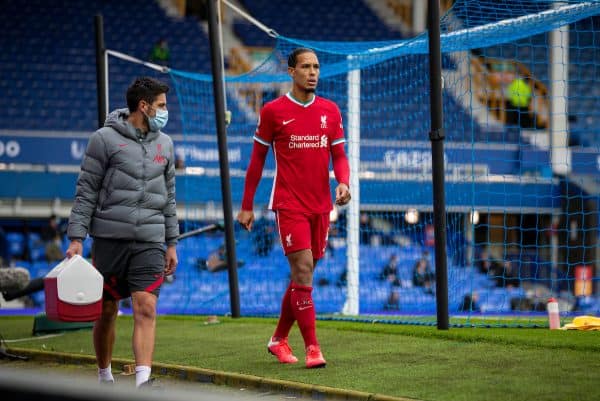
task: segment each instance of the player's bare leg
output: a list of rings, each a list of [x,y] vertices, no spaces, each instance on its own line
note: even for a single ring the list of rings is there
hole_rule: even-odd
[[[136,365],[136,385],[139,386],[143,383],[149,380],[154,348],[155,338],[156,312],[156,306],[157,298],[154,294],[141,291],[132,292],[132,301],[134,320],[134,328],[132,342]]]
[[[314,270],[314,261],[312,256],[312,252],[310,249],[306,249],[288,254],[287,256],[289,264],[290,264],[292,281],[297,284],[305,286],[312,287],[313,274]]]
[[[111,372],[111,363],[113,348],[115,340],[115,325],[118,312],[118,301],[110,299],[103,299],[102,312],[100,318],[95,322],[93,330],[93,342],[97,361],[99,378],[100,382],[115,382]]]

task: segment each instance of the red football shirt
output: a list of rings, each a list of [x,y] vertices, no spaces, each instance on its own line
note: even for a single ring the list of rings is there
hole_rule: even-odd
[[[276,163],[276,169],[269,207],[274,210],[281,209],[313,213],[326,213],[333,209],[329,176],[330,148],[345,143],[341,114],[336,104],[319,96],[314,96],[313,100],[305,104],[295,100],[289,93],[263,105],[254,140],[266,146],[272,145]]]

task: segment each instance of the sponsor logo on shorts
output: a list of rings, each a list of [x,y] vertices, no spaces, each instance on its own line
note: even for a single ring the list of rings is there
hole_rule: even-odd
[[[290,233],[285,236],[286,244],[287,247],[291,247],[293,243],[292,242],[292,234]]]

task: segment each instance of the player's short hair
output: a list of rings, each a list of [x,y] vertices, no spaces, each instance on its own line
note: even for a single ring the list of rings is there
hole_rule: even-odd
[[[148,77],[138,77],[128,88],[126,94],[127,105],[130,112],[136,111],[140,101],[143,100],[149,103],[153,103],[158,95],[165,93],[166,94],[170,89],[168,85],[156,79]]]
[[[288,57],[288,66],[292,68],[295,68],[297,63],[297,58],[300,54],[307,53],[307,52],[314,53],[316,56],[316,52],[313,49],[302,47],[298,48],[297,48],[290,53]]]

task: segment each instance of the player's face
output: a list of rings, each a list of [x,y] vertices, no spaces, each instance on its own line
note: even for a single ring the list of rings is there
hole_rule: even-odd
[[[315,53],[310,52],[306,52],[297,56],[297,62],[295,67],[288,68],[288,71],[292,78],[295,86],[299,89],[303,90],[306,92],[314,92],[316,89],[320,72],[318,59]]]
[[[143,100],[141,101],[142,105],[142,110],[147,116],[151,117],[155,116],[158,109],[166,110],[167,108],[166,94],[162,93],[162,94],[157,95],[152,104],[147,103]]]

